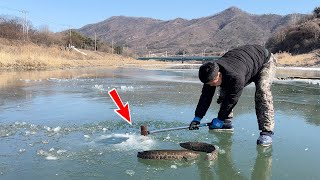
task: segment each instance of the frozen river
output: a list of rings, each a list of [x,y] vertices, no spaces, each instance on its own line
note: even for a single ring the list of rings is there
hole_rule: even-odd
[[[240,100],[234,111],[235,115],[234,121],[235,133],[222,133],[212,132],[203,127],[198,131],[180,130],[154,134],[144,137],[140,135],[140,125],[147,125],[150,130],[188,125],[192,119],[202,86],[197,78],[197,70],[153,70],[131,69],[91,69],[87,70],[74,70],[27,72],[0,72],[0,179],[138,179],[256,179],[319,179],[320,145],[318,138],[320,134],[320,80],[276,80],[272,88],[274,97],[276,125],[272,148],[260,148],[255,145],[259,134],[254,107],[254,85],[246,87]],[[157,149],[180,149],[179,142],[196,141],[210,143],[219,147],[219,156],[216,161],[208,162],[202,159],[191,161],[165,161],[141,160],[136,157],[138,151]],[[107,92],[115,87],[124,103],[129,101],[131,112],[132,126],[121,119],[113,110],[117,108]],[[209,122],[219,112],[215,99],[203,121]],[[277,74],[286,75],[293,71],[284,69]],[[318,76],[319,72],[309,72],[301,74]]]

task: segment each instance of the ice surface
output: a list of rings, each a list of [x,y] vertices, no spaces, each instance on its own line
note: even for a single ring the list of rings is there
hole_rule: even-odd
[[[135,134],[131,134],[125,133],[127,134],[117,134],[101,135],[96,142],[98,143],[102,143],[107,145],[111,145],[113,146],[113,150],[123,151],[140,150],[147,150],[154,146],[155,142],[154,140],[146,136],[143,136]]]

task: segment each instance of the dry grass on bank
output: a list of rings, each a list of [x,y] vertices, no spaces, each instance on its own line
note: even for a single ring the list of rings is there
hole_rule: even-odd
[[[74,50],[67,50],[61,47],[54,46],[50,47],[42,46],[26,42],[18,41],[9,41],[9,40],[0,38],[0,69],[14,70],[51,69],[82,68],[80,67],[105,67],[109,68],[126,66],[128,67],[161,68],[165,68],[167,64],[179,64],[180,62],[144,61],[136,60],[132,58],[108,53],[80,50],[88,55],[84,55]],[[308,67],[312,66],[316,67],[320,67],[320,50],[311,53],[292,56],[291,54],[285,52],[283,53],[277,54],[278,58],[278,66],[295,66]]]
[[[48,47],[36,45],[31,43],[27,43],[16,41],[9,41],[5,39],[0,39],[0,69],[19,69],[23,70],[40,69],[63,69],[68,68],[91,67],[115,67],[124,66],[129,64],[133,66],[138,66],[150,64],[155,64],[155,62],[149,61],[139,61],[132,58],[108,53],[80,50],[88,55],[84,55],[74,50],[67,50],[61,47]],[[156,64],[165,64],[160,62],[156,62]]]
[[[306,54],[295,55],[293,56],[289,53],[285,52],[278,54],[277,53],[278,61],[278,65],[283,66],[291,66],[302,67],[319,66],[320,64],[320,57],[319,53],[315,51],[315,52],[310,53]]]

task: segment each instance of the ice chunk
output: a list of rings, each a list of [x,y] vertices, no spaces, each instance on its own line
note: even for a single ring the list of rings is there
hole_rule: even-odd
[[[132,176],[136,173],[132,170],[126,170],[126,174],[130,175],[128,176]]]
[[[67,152],[67,150],[61,150],[63,149],[59,150],[58,149],[57,154],[61,154]]]
[[[111,145],[113,146],[113,150],[128,151],[135,149],[139,149],[146,150],[150,149],[155,143],[155,141],[149,137],[145,136],[138,135],[134,134],[111,134],[107,135],[104,135],[100,136],[99,140],[95,141],[97,142]],[[113,142],[112,139],[115,139]]]
[[[103,85],[96,85],[98,84],[94,85],[93,89],[94,88],[98,90],[103,91],[104,91],[104,89]]]
[[[177,169],[177,165],[171,165],[170,167],[173,169]]]
[[[46,131],[51,131],[51,128],[47,126],[44,126],[44,129],[48,130]]]
[[[50,155],[45,158],[48,160],[57,160],[58,158],[54,156],[53,156]]]
[[[85,138],[90,138],[90,136],[88,135],[84,135]]]
[[[44,150],[40,149],[41,150],[37,151],[37,155],[41,155],[42,156],[47,154]]]
[[[26,149],[20,149],[19,152],[21,153],[26,152]]]
[[[123,91],[132,91],[135,89],[131,86],[122,86],[124,85],[120,86],[120,89]]]
[[[56,150],[53,148],[51,148],[48,152],[41,149],[37,151],[37,155],[42,156],[46,157],[45,158],[45,159],[50,160],[56,160],[59,158],[56,156],[55,155],[59,154],[56,152],[57,153],[53,152]]]
[[[167,136],[165,139],[168,140],[170,139],[170,137],[168,133]]]
[[[61,129],[61,127],[59,126],[53,129],[54,132],[59,132]]]

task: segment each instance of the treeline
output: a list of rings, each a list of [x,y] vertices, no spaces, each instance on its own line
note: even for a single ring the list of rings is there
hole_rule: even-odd
[[[20,18],[0,16],[0,38],[3,38],[13,40],[18,40],[30,42],[40,45],[51,46],[60,46],[66,49],[70,48],[72,46],[83,49],[90,50],[94,50],[111,53],[122,54],[124,53],[123,47],[115,45],[113,46],[110,44],[103,42],[99,39],[95,39],[85,36],[74,30],[70,30],[57,33],[51,32],[48,27],[44,26],[38,29],[31,27],[33,26],[26,27],[23,22]],[[127,51],[127,55],[129,55]]]
[[[320,48],[320,7],[316,7],[313,12],[314,13],[305,17],[295,24],[285,28],[276,33],[267,41],[266,46],[268,48],[274,53],[283,51],[295,54],[307,53]]]

